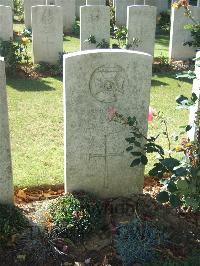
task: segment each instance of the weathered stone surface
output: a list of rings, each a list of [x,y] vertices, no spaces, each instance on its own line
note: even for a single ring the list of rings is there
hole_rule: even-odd
[[[134,5],[145,5],[145,0],[134,0]]]
[[[49,6],[36,6],[32,7],[32,39],[33,51],[34,63],[44,62],[54,64],[58,62],[59,58],[59,54],[63,52],[63,28],[62,9],[61,7],[48,5]]]
[[[139,39],[139,43],[137,48],[133,47],[129,49],[135,49],[135,50],[148,53],[152,55],[154,54],[155,35],[156,25],[156,7],[152,6],[145,6],[136,5],[128,7],[128,17],[127,21],[128,35],[128,44],[132,44],[134,38]]]
[[[130,167],[131,157],[126,151],[127,143],[125,139],[129,134],[128,129],[123,125],[113,122],[109,122],[107,112],[110,107],[114,107],[121,113],[125,115],[136,116],[142,132],[145,136],[147,133],[147,118],[149,106],[152,66],[152,56],[139,52],[104,49],[69,54],[64,56],[64,80],[65,132],[65,192],[82,190],[91,192],[103,197],[108,197],[129,196],[133,193],[142,192],[144,175],[144,166],[139,166],[132,168]]]
[[[32,6],[44,5],[46,4],[46,0],[24,0],[24,22],[25,26],[27,29],[31,29],[32,28],[31,23],[31,10]]]
[[[14,197],[13,186],[12,167],[11,158],[10,137],[9,131],[8,114],[7,98],[6,87],[5,65],[4,61],[2,57],[0,57],[0,203],[3,204],[13,204]]]
[[[200,62],[198,59],[196,62],[195,69],[196,77],[193,81],[193,87],[192,92],[195,93],[198,98],[195,105],[190,108],[189,119],[189,125],[193,127],[190,129],[192,130],[188,131],[188,136],[191,141],[196,141],[200,139],[200,132],[198,127],[196,123],[195,123],[197,120],[197,116],[196,112],[199,111],[200,111]],[[196,53],[196,58],[200,58],[200,51]]]
[[[119,0],[115,0],[115,8],[116,24],[118,26],[126,26],[127,20],[127,7],[133,5],[134,5],[134,0],[129,0],[123,1]]]
[[[12,10],[10,6],[0,6],[0,39],[7,41],[13,38],[13,29],[12,14]]]
[[[108,6],[98,5],[100,6],[87,6],[81,7],[81,11],[80,30],[80,50],[82,50],[95,49],[97,44],[102,41],[103,38],[108,44],[110,41],[110,10]],[[91,35],[95,36],[96,42],[96,44],[92,44],[86,41],[90,36]]]
[[[169,52],[169,57],[170,59],[179,60],[192,59],[195,55],[195,50],[196,50],[193,46],[189,47],[188,45],[184,46],[183,44],[188,41],[192,40],[191,34],[189,30],[185,30],[184,27],[186,25],[192,23],[191,19],[184,15],[184,8],[176,9],[172,8],[171,21],[170,39]],[[190,9],[192,13],[192,15],[198,22],[200,19],[200,8],[198,7],[190,6]]]
[[[106,5],[106,0],[86,0],[86,5]]]
[[[14,7],[13,0],[0,0],[0,5],[6,6],[10,6],[13,11]]]
[[[72,32],[72,28],[74,23],[75,23],[75,1],[73,0],[55,0],[57,6],[61,6],[62,7],[63,15],[63,31],[66,33]]]
[[[86,4],[86,0],[75,0],[76,8],[76,9],[75,13],[77,18],[79,19],[80,17],[80,8],[81,6],[85,6]]]

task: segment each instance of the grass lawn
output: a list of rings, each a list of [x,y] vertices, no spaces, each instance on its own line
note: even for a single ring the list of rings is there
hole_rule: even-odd
[[[19,77],[7,78],[9,110],[12,151],[14,178],[14,184],[22,187],[45,184],[55,184],[63,182],[63,117],[62,94],[62,80],[57,78],[46,78],[35,80],[24,79]],[[175,110],[175,99],[177,95],[182,94],[189,95],[191,88],[191,84],[187,82],[182,82],[178,85],[177,81],[173,75],[165,74],[167,75],[154,75],[152,80],[151,99],[151,106],[164,113],[169,123],[169,128],[170,134],[176,131],[176,125],[187,124],[188,116],[186,112]],[[166,57],[168,49],[168,36],[157,36],[155,54],[158,57],[161,53]],[[79,39],[68,36],[64,38],[64,51],[70,52],[79,50]],[[156,134],[159,130],[159,126],[153,123],[149,128],[150,134]],[[14,29],[18,31],[22,30],[22,25],[16,24]],[[167,144],[163,137],[160,144]]]

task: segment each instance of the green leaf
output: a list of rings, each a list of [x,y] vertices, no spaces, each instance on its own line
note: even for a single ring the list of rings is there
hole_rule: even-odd
[[[154,167],[149,171],[149,175],[151,176],[155,176],[162,177],[165,172],[166,172],[166,168],[160,163],[158,163],[154,164]]]
[[[186,168],[181,166],[182,167],[179,166],[177,167],[176,167],[173,169],[175,173],[175,175],[180,177],[181,175],[182,177],[187,175],[188,173],[187,169]]]
[[[126,151],[131,151],[133,148],[133,146],[128,146],[130,147],[126,148]]]
[[[186,131],[187,132],[191,130],[192,126],[188,125],[187,125],[185,129]]]
[[[171,182],[168,183],[167,188],[170,193],[172,193],[176,191],[177,191],[177,187],[175,183],[171,181]]]
[[[178,180],[176,186],[177,184],[177,188],[182,191],[187,191],[188,189],[188,184],[187,180]]]
[[[141,147],[141,144],[137,141],[135,141],[133,142],[136,147]]]
[[[184,95],[180,95],[176,97],[176,101],[178,104],[182,104],[184,101],[188,101],[188,97],[182,96]]]
[[[169,195],[167,191],[164,191],[160,192],[157,196],[157,200],[162,203],[165,203],[169,201]]]
[[[186,205],[189,207],[191,206],[194,210],[197,210],[200,206],[200,200],[197,198],[191,197],[187,197],[185,200]]]
[[[144,155],[142,155],[141,158],[141,162],[143,165],[147,165],[148,161],[147,157]]]
[[[143,154],[140,152],[132,152],[130,153],[134,156],[141,156]]]
[[[136,138],[132,137],[130,138],[125,138],[126,141],[130,144],[134,143],[135,139]]]
[[[175,208],[181,206],[182,203],[178,196],[177,196],[173,194],[171,194],[170,197],[169,202],[170,200],[171,205]]]
[[[195,103],[198,99],[197,95],[193,92],[192,95],[191,100]]]
[[[130,117],[129,115],[128,120],[128,124],[129,126],[133,126],[134,125],[136,121],[136,117]]]
[[[130,166],[130,167],[134,167],[139,165],[141,163],[141,159],[139,158],[134,160],[133,160]]]
[[[168,158],[162,159],[160,161],[163,166],[165,166],[168,171],[173,171],[175,167],[179,166],[180,164],[179,160],[176,159],[171,157],[172,158]]]

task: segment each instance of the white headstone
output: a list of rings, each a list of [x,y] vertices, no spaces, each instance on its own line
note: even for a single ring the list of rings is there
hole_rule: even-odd
[[[80,17],[80,8],[81,6],[85,6],[86,4],[86,0],[74,0],[76,5],[76,9],[75,13],[77,18],[79,19]]]
[[[106,5],[106,0],[86,0],[86,5]]]
[[[0,203],[3,204],[13,204],[14,196],[13,186],[12,167],[11,158],[10,137],[9,131],[8,112],[7,99],[6,86],[5,65],[4,61],[2,57],[0,57]]]
[[[72,32],[73,25],[75,22],[75,1],[73,0],[55,0],[57,6],[61,6],[62,7],[63,15],[63,29],[64,33],[67,33]]]
[[[94,193],[102,197],[109,197],[130,196],[134,193],[141,193],[143,188],[144,172],[144,167],[140,165],[134,168],[130,167],[131,159],[130,154],[126,151],[127,145],[125,138],[130,135],[128,129],[123,125],[113,122],[109,122],[107,112],[110,107],[116,108],[121,113],[125,115],[136,116],[137,120],[144,135],[147,135],[147,130],[148,124],[147,119],[150,97],[150,91],[152,71],[152,57],[147,54],[132,51],[108,49],[102,50],[95,50],[75,53],[64,56],[64,76],[65,136],[65,188],[66,192],[77,191],[81,190]]]
[[[124,1],[120,0],[115,0],[115,12],[116,24],[118,27],[122,26],[126,26],[127,20],[127,7],[133,5],[135,0],[128,0]]]
[[[184,60],[193,58],[195,56],[195,52],[196,48],[192,47],[193,46],[190,47],[187,45],[184,46],[183,44],[188,41],[191,41],[192,39],[191,35],[190,30],[188,30],[184,29],[184,26],[188,24],[192,24],[193,22],[188,17],[184,15],[185,10],[182,8],[178,9],[172,8],[171,21],[170,39],[169,52],[169,57],[170,59],[179,60]],[[192,13],[192,15],[198,22],[200,19],[200,8],[192,6],[190,6],[190,9]]]
[[[80,49],[82,50],[95,49],[98,43],[102,41],[104,39],[108,44],[110,41],[110,10],[108,6],[98,5],[100,6],[87,6],[81,7],[80,31]],[[87,39],[91,36],[90,35],[94,36],[96,40],[97,44],[92,44],[88,42],[87,43]]]
[[[192,92],[195,93],[198,99],[196,102],[196,104],[190,108],[189,121],[189,125],[192,126],[192,129],[188,131],[188,136],[191,141],[198,140],[200,140],[200,133],[199,128],[195,122],[197,121],[196,116],[197,116],[196,112],[199,111],[200,111],[200,55],[200,51],[196,53],[196,58],[199,58],[199,60],[196,61],[195,67],[195,71],[196,77],[193,81],[193,87]]]
[[[127,21],[128,35],[128,44],[132,44],[134,38],[139,40],[138,46],[135,50],[148,53],[152,55],[154,55],[155,34],[156,26],[156,7],[152,6],[148,6],[134,5],[128,7],[128,17]]]
[[[200,7],[200,0],[197,0],[197,7]]]
[[[0,39],[4,40],[2,41],[7,41],[13,38],[13,27],[12,14],[12,10],[10,6],[0,6]]]
[[[46,4],[46,0],[24,0],[24,22],[26,29],[30,29],[32,28],[31,23],[31,9],[33,6],[44,5]]]
[[[47,5],[49,6],[36,6],[32,7],[32,39],[33,51],[34,63],[46,62],[47,63],[56,64],[59,59],[59,54],[63,52],[63,30],[62,7]]]
[[[10,6],[13,11],[14,7],[13,0],[0,0],[0,5],[6,6]]]

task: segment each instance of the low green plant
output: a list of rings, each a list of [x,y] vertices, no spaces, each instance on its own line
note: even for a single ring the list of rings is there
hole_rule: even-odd
[[[170,28],[170,11],[168,10],[166,11],[164,11],[160,13],[159,21],[158,22],[158,26],[157,24],[159,31],[165,32],[169,32]]]
[[[15,0],[13,1],[14,9],[14,15],[16,20],[21,22],[22,20],[23,22],[24,7],[24,1],[22,0]]]
[[[14,206],[4,205],[0,204],[0,247],[6,246],[6,244],[10,241],[12,236],[19,233],[27,226],[28,226],[28,221],[25,217],[20,209]]]
[[[63,57],[66,53],[64,52],[59,54],[59,59],[57,63],[58,64],[52,64],[44,62],[40,62],[40,63],[35,65],[34,68],[37,71],[44,74],[47,73],[51,75],[52,76],[61,76],[63,73]]]
[[[190,41],[185,42],[184,45],[192,46],[195,47],[200,48],[200,23],[195,23],[197,24],[188,24],[184,27],[185,29],[190,31],[191,33],[192,40]]]
[[[137,38],[133,38],[131,42],[127,44],[126,45],[126,49],[132,49],[133,50],[137,48],[137,46],[138,48],[141,42],[142,41]]]
[[[30,57],[28,56],[27,47],[27,40],[24,40],[24,42],[22,37],[22,40],[18,42],[14,42],[13,40],[8,41],[4,41],[0,40],[0,54],[5,60],[6,71],[8,74],[11,73],[16,72],[17,68],[18,65],[24,63],[29,63],[29,61]]]
[[[126,45],[127,39],[128,29],[124,26],[120,27],[116,27],[115,25],[114,32],[114,39],[116,39],[118,43],[118,47],[124,47]]]
[[[116,237],[115,241],[115,245],[118,253],[123,261],[123,265],[127,266],[132,265],[135,263],[142,263],[150,262],[155,259],[157,254],[155,250],[165,243],[167,239],[164,233],[162,232],[155,226],[150,222],[146,221],[142,221],[137,218],[130,223],[121,225],[118,228]]]
[[[114,36],[115,26],[116,23],[115,18],[115,9],[112,4],[111,2],[110,9],[110,35],[113,36]]]
[[[21,33],[22,38],[23,37],[26,37],[31,38],[32,36],[32,31],[30,29],[26,29],[26,27]]]
[[[65,195],[58,198],[49,203],[45,212],[45,224],[47,225],[47,229],[50,229],[50,234],[54,237],[56,236],[69,238],[71,240],[75,242],[84,240],[86,238],[92,233],[101,228],[103,224],[103,218],[104,214],[102,205],[100,200],[89,194],[81,193],[76,195],[70,194]],[[48,228],[48,224],[52,224],[52,227]]]
[[[96,44],[97,43],[96,38],[94,35],[90,35],[88,39],[84,41],[89,43],[92,44]]]
[[[72,34],[75,36],[79,37],[80,35],[80,26],[79,21],[75,21],[72,27]]]
[[[103,49],[108,49],[110,46],[108,42],[104,39],[102,39],[101,42],[98,43],[96,47],[96,48]]]
[[[169,66],[170,65],[169,62],[169,58],[165,56],[162,54],[157,58],[160,64],[159,65],[163,67],[164,66]]]

